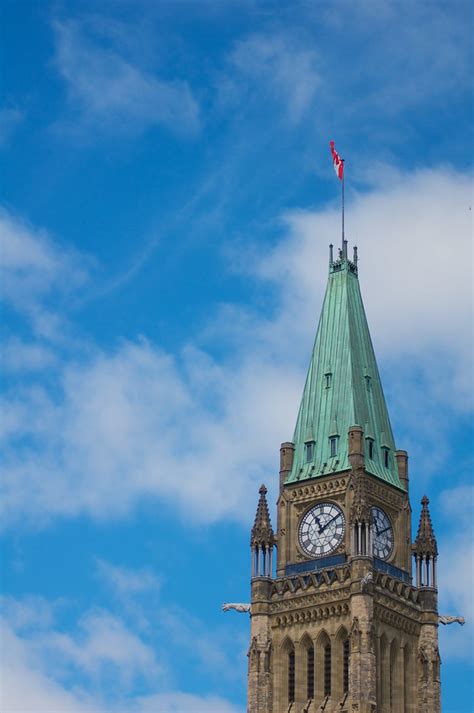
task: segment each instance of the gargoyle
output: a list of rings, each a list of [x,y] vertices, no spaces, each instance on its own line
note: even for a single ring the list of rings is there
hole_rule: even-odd
[[[224,612],[231,610],[234,610],[240,613],[250,613],[250,604],[244,603],[225,603],[221,606]]]
[[[459,623],[460,625],[464,625],[465,621],[464,617],[458,616],[439,615],[438,619],[439,623],[446,625],[448,625],[454,623]]]

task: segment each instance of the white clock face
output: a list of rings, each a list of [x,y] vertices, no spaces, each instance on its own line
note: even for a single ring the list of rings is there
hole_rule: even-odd
[[[306,554],[313,557],[317,557],[325,555],[335,550],[339,545],[343,539],[345,527],[345,519],[342,510],[337,506],[331,503],[320,503],[309,510],[302,519],[299,526],[299,541],[300,545]]]
[[[388,559],[392,552],[394,542],[393,529],[387,514],[377,507],[372,507],[373,527],[373,555],[384,560]]]

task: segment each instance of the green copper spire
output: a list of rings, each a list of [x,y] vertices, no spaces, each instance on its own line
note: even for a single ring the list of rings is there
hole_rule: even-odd
[[[350,469],[348,454],[348,428],[357,425],[364,429],[366,470],[373,475],[401,489],[395,457],[395,445],[360,291],[357,273],[357,251],[354,249],[354,261],[347,260],[347,243],[337,260],[333,262],[331,250],[329,278],[310,364],[301,402],[294,435],[295,455],[292,469],[286,483],[296,482]]]

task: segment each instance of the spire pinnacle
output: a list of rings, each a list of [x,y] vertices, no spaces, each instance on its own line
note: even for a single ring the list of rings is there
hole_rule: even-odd
[[[256,515],[253,527],[251,533],[251,546],[257,545],[271,547],[274,543],[274,535],[271,523],[268,505],[266,497],[267,491],[266,485],[262,484],[259,490],[260,497],[258,503]]]
[[[418,555],[425,556],[437,557],[438,553],[436,539],[432,525],[429,509],[428,506],[430,501],[426,495],[421,500],[422,507],[417,536],[413,546],[413,552]]]

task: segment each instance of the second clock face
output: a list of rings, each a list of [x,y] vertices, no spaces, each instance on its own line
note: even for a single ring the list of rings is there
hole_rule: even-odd
[[[388,559],[393,549],[394,540],[393,531],[389,518],[384,511],[377,507],[372,507],[373,527],[373,555],[381,559]]]
[[[330,503],[320,503],[309,510],[303,517],[299,526],[299,541],[300,545],[306,554],[313,557],[318,557],[328,554],[337,548],[344,536],[345,522],[344,514],[340,508],[334,504]]]

